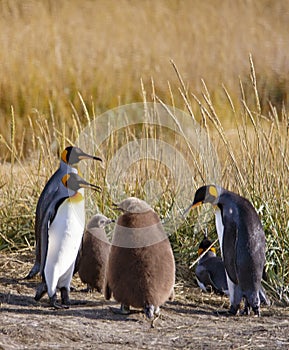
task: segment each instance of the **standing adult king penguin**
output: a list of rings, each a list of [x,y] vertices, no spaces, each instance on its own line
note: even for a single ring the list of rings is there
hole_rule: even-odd
[[[102,161],[101,158],[90,155],[84,152],[78,147],[69,146],[65,148],[61,155],[60,165],[56,172],[53,174],[46,184],[39,198],[36,209],[35,226],[35,239],[36,243],[35,256],[35,261],[33,266],[28,274],[25,278],[30,279],[36,275],[40,271],[41,255],[41,228],[44,216],[49,208],[50,204],[54,197],[58,197],[67,192],[63,186],[59,186],[62,178],[65,174],[70,173],[78,173],[76,166],[78,162],[84,159],[92,159]]]
[[[260,316],[260,296],[266,300],[266,297],[261,285],[262,275],[265,263],[265,236],[260,219],[256,211],[250,202],[246,199],[236,194],[218,186],[212,185],[208,185],[199,188],[196,192],[194,200],[190,208],[193,208],[204,203],[209,203],[216,206],[215,214],[218,237],[227,277],[228,286],[231,306],[229,312],[234,315],[238,312],[242,298],[245,297],[245,307],[243,313],[248,315],[251,307],[255,315]]]
[[[73,274],[76,259],[80,246],[83,235],[85,223],[85,214],[83,209],[84,201],[84,188],[89,188],[100,191],[99,187],[88,183],[77,174],[73,173],[68,173],[63,176],[59,187],[63,187],[63,191],[58,193],[52,200],[49,207],[46,211],[41,226],[41,259],[40,272],[42,276],[42,282],[38,288],[35,296],[35,300],[39,300],[47,290],[50,300],[50,305],[56,308],[67,307],[70,303],[69,298],[70,284]],[[62,305],[57,304],[56,292],[56,288],[59,288],[61,293]]]

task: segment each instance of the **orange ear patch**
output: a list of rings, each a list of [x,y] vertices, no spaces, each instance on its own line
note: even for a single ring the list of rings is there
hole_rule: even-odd
[[[198,256],[200,256],[203,252],[204,250],[201,248],[199,248],[198,251]]]
[[[69,174],[65,174],[62,178],[62,183],[66,186],[68,180],[70,176]]]
[[[62,162],[63,160],[66,164],[67,162],[67,152],[68,154],[67,150],[64,150],[61,155]]]

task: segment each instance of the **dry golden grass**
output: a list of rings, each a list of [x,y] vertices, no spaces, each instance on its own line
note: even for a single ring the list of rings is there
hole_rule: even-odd
[[[288,12],[289,0],[277,1],[221,1],[217,0],[201,1],[181,1],[171,0],[132,2],[127,0],[113,1],[65,0],[61,1],[13,0],[1,0],[0,5],[1,16],[0,23],[0,70],[1,82],[0,105],[1,133],[7,136],[11,105],[14,107],[17,121],[17,142],[21,142],[23,128],[28,126],[28,115],[34,120],[38,114],[46,116],[53,113],[57,127],[62,128],[65,121],[67,129],[74,127],[70,117],[72,113],[70,102],[79,107],[78,91],[80,91],[87,105],[93,100],[96,114],[118,105],[142,100],[140,81],[141,77],[150,95],[150,80],[153,79],[157,94],[170,105],[169,81],[172,90],[176,92],[179,83],[168,60],[173,59],[182,73],[185,85],[197,94],[202,90],[201,78],[205,79],[214,98],[215,106],[222,114],[222,120],[230,117],[223,108],[224,100],[220,92],[222,82],[229,90],[234,101],[239,95],[239,90],[235,83],[240,75],[248,98],[251,98],[247,88],[248,54],[252,53],[257,70],[261,103],[266,107],[268,98],[279,106],[287,98],[289,69]],[[183,101],[175,92],[176,105],[181,108]],[[25,134],[26,150],[30,145],[30,136]]]

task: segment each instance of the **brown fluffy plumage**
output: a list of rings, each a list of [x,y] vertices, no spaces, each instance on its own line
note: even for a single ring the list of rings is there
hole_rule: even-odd
[[[111,222],[111,220],[102,215],[97,214],[90,220],[84,233],[82,246],[78,268],[78,271],[81,281],[88,284],[88,289],[96,289],[100,294],[103,290],[106,268],[108,260],[110,248],[110,244],[107,238],[104,228],[105,225]]]
[[[175,265],[174,258],[170,243],[164,231],[157,214],[143,201],[143,213],[139,208],[142,204],[135,198],[130,199],[139,210],[135,211],[131,208],[127,211],[128,206],[119,206],[125,212],[118,219],[115,229],[107,270],[105,295],[106,299],[110,299],[112,293],[114,298],[123,305],[139,308],[145,308],[152,304],[154,311],[161,305],[173,296],[173,288],[175,280]]]

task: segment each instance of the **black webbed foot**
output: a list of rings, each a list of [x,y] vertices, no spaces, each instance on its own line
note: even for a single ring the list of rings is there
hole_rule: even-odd
[[[69,308],[71,304],[69,296],[69,292],[67,288],[63,287],[61,289],[60,287],[61,297],[62,307],[67,309]]]

